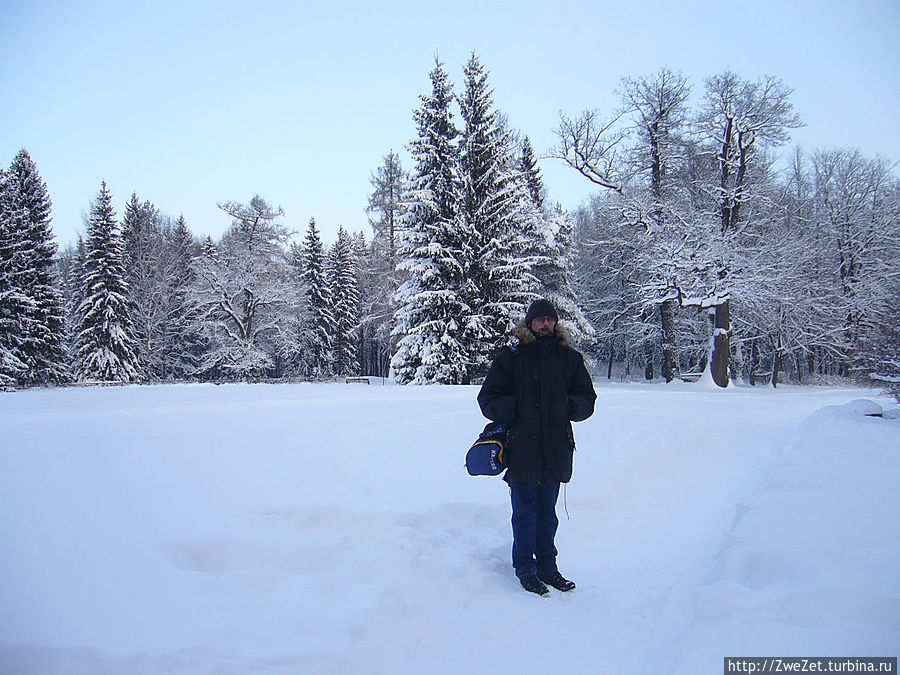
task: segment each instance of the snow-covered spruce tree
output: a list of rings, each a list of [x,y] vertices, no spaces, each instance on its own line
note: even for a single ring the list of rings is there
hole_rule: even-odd
[[[310,351],[310,332],[308,328],[308,320],[309,314],[306,289],[302,279],[304,270],[303,251],[299,243],[292,241],[287,254],[287,268],[288,280],[292,287],[295,301],[282,316],[275,339],[277,348],[278,368],[279,375],[291,378],[297,378],[306,376],[305,359]]]
[[[331,313],[333,320],[331,340],[333,369],[334,374],[338,376],[348,376],[357,374],[359,370],[358,355],[359,300],[360,293],[357,269],[358,265],[352,239],[348,232],[341,225],[336,239],[328,254],[328,275],[332,298]]]
[[[308,314],[299,327],[305,334],[303,340],[306,346],[302,367],[302,375],[314,379],[324,379],[334,373],[331,337],[335,334],[335,319],[332,312],[333,302],[327,274],[325,251],[317,228],[315,218],[311,218],[308,224],[307,232],[302,245],[302,268],[301,281],[305,294],[305,304]]]
[[[575,257],[572,222],[559,205],[551,211],[545,208],[543,182],[530,140],[525,135],[518,157],[519,180],[525,183],[520,186],[514,210],[518,224],[513,226],[513,249],[518,255],[522,280],[521,288],[529,294],[522,301],[530,303],[532,292],[551,301],[558,310],[561,319],[567,322],[570,337],[574,343],[584,345],[594,336],[594,329],[577,301],[572,285],[572,273]],[[530,287],[533,282],[537,283],[537,289]]]
[[[54,275],[58,279],[62,305],[66,339],[65,345],[67,356],[69,352],[71,331],[71,300],[73,296],[72,287],[73,283],[75,259],[75,247],[71,244],[60,249],[54,260]]]
[[[534,149],[529,137],[527,135],[523,138],[520,159],[520,169],[525,176],[531,198],[533,202],[540,210],[544,211],[544,188],[538,164],[534,154]]]
[[[467,336],[473,377],[484,376],[495,351],[508,339],[509,332],[524,312],[525,305],[538,294],[537,284],[531,270],[535,263],[534,251],[522,249],[522,237],[535,237],[540,213],[532,208],[529,188],[515,156],[512,136],[500,114],[493,108],[492,91],[488,84],[488,75],[474,53],[466,65],[464,91],[458,102],[465,125],[462,131],[460,160],[463,190],[463,217],[471,234],[472,253],[467,271],[464,298],[471,308]]]
[[[122,227],[132,314],[139,346],[139,362],[146,378],[152,380],[183,379],[195,370],[199,353],[200,337],[196,329],[196,323],[190,319],[189,289],[194,279],[192,267],[195,245],[182,215],[174,225],[148,201],[141,203],[135,193],[125,208]]]
[[[364,232],[357,232],[352,235],[353,252],[357,263],[357,275],[359,292],[358,310],[359,322],[357,332],[358,356],[358,368],[361,375],[372,375],[380,377],[387,377],[389,373],[391,352],[390,347],[390,331],[393,312],[390,308],[396,287],[384,298],[385,291],[375,280],[384,278],[376,272],[375,252],[367,242]]]
[[[234,219],[232,224],[223,237],[213,257],[202,255],[197,259],[194,269],[196,276],[192,296],[196,319],[207,342],[207,348],[200,362],[199,371],[208,375],[248,381],[271,371],[275,367],[273,342],[278,331],[279,322],[293,301],[293,289],[288,279],[284,247],[289,236],[287,229],[276,220],[283,215],[282,209],[271,207],[261,196],[255,195],[247,206],[233,201],[222,204],[218,207]]]
[[[549,259],[546,265],[537,268],[534,272],[541,284],[540,295],[550,300],[558,310],[561,320],[565,321],[569,332],[571,341],[575,344],[587,346],[594,340],[596,331],[581,305],[573,286],[575,261],[575,251],[573,226],[569,215],[558,205],[552,213],[544,215],[544,239]]]
[[[76,328],[75,374],[82,381],[131,382],[140,379],[137,358],[137,348],[129,313],[128,290],[123,261],[123,249],[109,190],[103,181],[99,194],[92,207],[87,228],[86,252],[82,282],[84,298],[77,311],[79,322]]]
[[[219,265],[219,247],[209,234],[200,243],[199,254],[194,257],[191,262],[191,272],[192,284],[188,287],[186,299],[187,305],[185,310],[191,324],[191,328],[199,337],[196,366],[187,374],[192,377],[207,381],[218,381],[224,374],[214,365],[204,370],[203,363],[205,355],[215,347],[214,332],[209,330],[202,318],[205,307],[204,298],[198,297],[204,285],[201,280],[200,275],[201,270],[208,270],[211,279],[215,279]]]
[[[393,316],[393,293],[386,293],[381,283],[384,278],[383,266],[374,249],[366,240],[363,232],[357,232],[354,236],[354,250],[359,262],[358,273],[360,291],[359,308],[359,366],[361,374],[385,377],[389,374],[391,350],[391,333]]]
[[[137,342],[137,352],[139,367],[146,380],[158,381],[165,378],[165,353],[163,349],[167,318],[169,262],[167,258],[160,214],[150,201],[141,202],[134,192],[124,210],[122,221],[122,237],[124,248],[126,276],[129,289],[130,310]]]
[[[507,302],[513,303],[508,321],[515,321],[522,316],[527,305],[537,297],[548,297],[554,261],[555,245],[548,214],[534,201],[528,182],[528,174],[519,167],[509,166],[501,171],[503,189],[509,198],[501,220],[503,230],[502,237],[505,242],[505,257],[495,256],[492,268],[487,271],[496,278],[505,280],[505,284],[500,288]],[[495,253],[499,251],[498,246],[493,249]],[[507,335],[511,325],[507,323]]]
[[[84,290],[83,281],[85,265],[87,254],[83,236],[79,233],[75,244],[68,247],[58,256],[58,275],[61,281],[61,286],[65,316],[67,341],[66,345],[70,365],[73,361],[73,356],[76,352],[77,338],[76,328],[80,323],[80,317],[78,311],[84,299]]]
[[[202,339],[192,315],[192,306],[190,302],[191,290],[195,280],[193,261],[199,253],[199,247],[187,226],[184,216],[180,215],[172,228],[164,231],[168,273],[165,280],[165,323],[162,337],[164,374],[165,379],[183,380],[191,376],[196,370],[202,350]]]
[[[22,273],[17,276],[20,291],[28,300],[19,319],[19,324],[23,329],[20,357],[26,367],[19,377],[20,384],[31,385],[54,384],[66,381],[69,377],[63,302],[58,281],[55,275],[55,257],[57,249],[51,226],[51,203],[47,188],[28,152],[22,149],[13,160],[5,179],[6,212],[13,216],[10,225],[18,223],[9,233],[18,240],[20,253],[12,263]]]
[[[205,258],[210,259],[214,259],[217,255],[218,247],[210,235],[207,235],[202,242],[200,249],[200,255]]]
[[[450,110],[453,94],[442,64],[437,60],[431,73],[432,93],[421,97],[421,106],[413,113],[418,137],[408,145],[414,162],[413,177],[404,210],[404,226],[398,267],[409,276],[397,291],[394,335],[397,339],[397,349],[391,363],[395,378],[400,384],[467,384],[471,377],[470,352],[466,347],[466,337],[474,331],[469,325],[470,309],[461,293],[468,269],[469,245],[473,235],[460,215],[462,198],[459,182],[459,156],[455,141],[458,134]]]
[[[32,304],[23,292],[24,281],[22,271],[17,261],[23,257],[22,247],[23,243],[20,234],[24,227],[25,217],[21,210],[13,209],[11,196],[12,186],[8,180],[6,172],[0,169],[0,387],[8,387],[15,386],[19,377],[26,369],[23,345],[27,331],[21,320],[22,316],[28,316]]]

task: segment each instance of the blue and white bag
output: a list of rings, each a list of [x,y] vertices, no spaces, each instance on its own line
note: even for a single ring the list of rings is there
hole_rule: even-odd
[[[479,437],[466,453],[466,467],[469,474],[474,476],[479,475],[497,475],[507,468],[506,462],[507,440],[507,427],[505,423],[489,422]]]

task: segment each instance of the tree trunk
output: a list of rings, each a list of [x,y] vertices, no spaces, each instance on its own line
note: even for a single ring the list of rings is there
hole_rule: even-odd
[[[741,340],[736,340],[733,344],[731,350],[733,353],[729,361],[729,369],[731,381],[735,381],[740,380],[743,376],[744,362],[742,342]]]
[[[772,361],[772,386],[773,388],[778,386],[778,371],[781,370],[781,340],[779,339],[778,343],[773,340]]]
[[[651,340],[647,339],[644,343],[645,379],[648,381],[652,381],[654,376],[653,349]]]
[[[612,372],[613,366],[614,352],[614,348],[611,341],[610,344],[607,379],[611,379]]]
[[[662,333],[662,375],[668,383],[680,377],[678,359],[675,328],[675,300],[667,300],[659,305],[659,309]]]
[[[751,387],[756,385],[755,377],[759,362],[759,353],[758,340],[753,340],[751,347],[751,351],[749,371],[749,379]]]
[[[728,331],[730,327],[730,319],[729,300],[717,305],[710,314],[711,327],[713,331],[711,361],[711,374],[716,385],[723,388],[727,387],[729,382],[728,370],[730,354],[730,348]]]

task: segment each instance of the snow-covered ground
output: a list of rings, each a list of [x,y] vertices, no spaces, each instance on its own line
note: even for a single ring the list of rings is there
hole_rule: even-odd
[[[721,673],[724,656],[896,656],[900,648],[900,418],[866,418],[851,401],[867,397],[893,412],[896,407],[870,390],[785,387],[708,391],[701,385],[609,385],[599,382],[596,415],[576,428],[575,475],[560,503],[559,568],[579,584],[574,592],[542,598],[523,592],[511,571],[508,491],[500,478],[467,476],[463,454],[482,426],[473,387],[409,387],[330,384],[141,387],[50,390],[0,394],[0,673],[87,673]]]

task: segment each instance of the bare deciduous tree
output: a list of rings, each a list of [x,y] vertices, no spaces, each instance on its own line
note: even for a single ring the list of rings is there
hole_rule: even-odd
[[[288,282],[285,246],[290,232],[276,220],[284,214],[282,208],[273,208],[257,194],[248,205],[231,202],[220,204],[220,208],[234,219],[213,256],[202,256],[197,260],[193,300],[198,319],[209,344],[199,370],[215,375],[247,379],[269,371],[275,364],[271,356],[275,350],[268,344],[278,333],[280,321],[295,300],[296,288]]]

